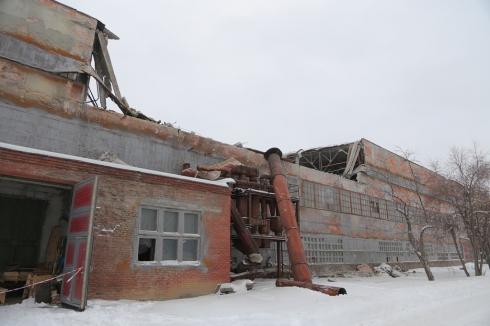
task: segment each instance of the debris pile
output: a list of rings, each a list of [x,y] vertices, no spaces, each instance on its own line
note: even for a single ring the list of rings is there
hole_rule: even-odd
[[[225,294],[236,293],[241,292],[245,292],[249,290],[252,290],[255,283],[253,281],[246,279],[242,279],[244,280],[237,280],[230,283],[224,283],[217,286],[215,293],[219,293],[220,295]]]
[[[106,152],[103,152],[99,159],[101,161],[115,163],[123,165],[130,166],[130,165],[118,158],[115,153],[108,151],[104,151]]]
[[[370,266],[369,266],[365,264],[362,264],[357,266],[356,270],[364,274],[369,274],[366,276],[370,276],[374,274],[374,273]]]
[[[385,273],[395,278],[397,277],[401,277],[408,276],[407,271],[402,269],[398,266],[395,265],[393,268],[389,265],[385,263],[383,263],[379,266],[374,268],[375,273],[379,275],[380,274]]]

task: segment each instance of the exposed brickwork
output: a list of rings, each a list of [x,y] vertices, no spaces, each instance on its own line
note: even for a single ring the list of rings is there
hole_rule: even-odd
[[[97,204],[98,208],[94,224],[94,239],[92,259],[93,270],[90,275],[89,298],[156,300],[161,300],[194,296],[211,293],[217,284],[229,281],[230,238],[229,227],[230,193],[231,189],[212,185],[119,169],[83,162],[4,149],[0,149],[0,175],[73,185],[96,175],[101,176]],[[192,267],[135,267],[133,263],[135,252],[136,222],[140,203],[148,199],[166,199],[184,204],[197,205],[202,209],[202,223],[204,231],[202,235],[203,257],[201,266]]]

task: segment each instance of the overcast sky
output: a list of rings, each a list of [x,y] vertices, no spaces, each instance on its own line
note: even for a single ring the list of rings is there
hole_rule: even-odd
[[[349,142],[364,138],[390,150],[396,147],[417,151],[419,161],[424,165],[430,158],[444,158],[450,146],[470,146],[473,139],[490,148],[490,2],[484,1],[185,1],[60,0],[66,4],[98,19],[122,39],[109,42],[109,50],[121,91],[132,107],[158,120],[174,123],[178,127],[226,143],[244,142],[245,146],[264,151],[271,147],[279,147],[285,152]]]

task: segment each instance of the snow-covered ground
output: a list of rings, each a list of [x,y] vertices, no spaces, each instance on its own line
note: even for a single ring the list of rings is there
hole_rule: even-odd
[[[406,277],[392,278],[386,274],[370,277],[337,278],[335,283],[328,282],[325,278],[314,279],[314,283],[327,284],[346,288],[348,295],[331,297],[321,293],[299,288],[276,288],[273,280],[257,280],[253,290],[224,295],[215,294],[194,298],[158,302],[89,300],[87,311],[79,312],[43,304],[35,304],[32,299],[26,300],[21,304],[0,307],[0,325],[146,325],[282,325],[459,325],[490,325],[490,271],[483,277],[465,277],[463,272],[457,267],[432,268],[437,281],[429,282],[421,269]]]

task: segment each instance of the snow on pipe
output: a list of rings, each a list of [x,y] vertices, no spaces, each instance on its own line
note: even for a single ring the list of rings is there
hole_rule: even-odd
[[[302,287],[317,291],[331,295],[346,294],[345,288],[331,287],[323,285],[313,284],[310,273],[305,254],[301,240],[300,233],[295,217],[295,211],[293,207],[281,161],[282,153],[278,148],[270,148],[264,155],[265,159],[269,162],[271,173],[271,180],[273,185],[279,213],[286,233],[286,243],[294,281],[279,279],[276,282],[276,286],[280,287],[285,286],[295,286]]]

